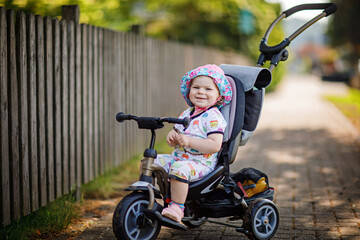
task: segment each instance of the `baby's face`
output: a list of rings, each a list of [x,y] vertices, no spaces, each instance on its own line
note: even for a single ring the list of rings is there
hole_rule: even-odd
[[[200,108],[203,108],[211,106],[215,104],[220,94],[218,89],[212,78],[205,76],[198,76],[192,80],[189,96],[190,101],[196,106]]]

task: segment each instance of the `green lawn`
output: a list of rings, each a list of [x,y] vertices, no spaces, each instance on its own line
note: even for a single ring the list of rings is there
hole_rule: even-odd
[[[347,95],[345,96],[326,96],[326,99],[333,103],[354,125],[360,132],[360,90],[354,89],[350,89]]]

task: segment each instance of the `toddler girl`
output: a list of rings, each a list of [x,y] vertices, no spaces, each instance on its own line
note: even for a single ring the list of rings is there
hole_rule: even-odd
[[[167,138],[168,145],[175,148],[172,154],[159,154],[155,161],[155,163],[163,167],[169,174],[170,181],[171,201],[168,207],[163,209],[162,214],[165,217],[175,221],[180,222],[184,214],[184,205],[187,195],[189,182],[197,181],[211,172],[212,172],[217,164],[217,154],[221,147],[225,128],[227,124],[219,109],[231,101],[232,95],[231,86],[226,78],[222,69],[215,65],[205,65],[190,71],[184,75],[181,81],[181,93],[190,107],[181,114],[180,118],[190,117],[190,125],[186,128],[179,124],[176,124],[173,130],[168,133]]]

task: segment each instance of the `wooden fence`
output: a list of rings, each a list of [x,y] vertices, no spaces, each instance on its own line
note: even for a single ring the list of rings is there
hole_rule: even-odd
[[[179,92],[179,81],[185,72],[199,65],[207,63],[223,63],[244,64],[243,58],[235,54],[222,52],[204,47],[187,45],[174,42],[157,40],[130,33],[123,33],[83,24],[79,25],[75,21],[53,19],[0,8],[0,136],[0,184],[0,222],[0,226],[5,226],[13,221],[34,211],[84,183],[88,182],[140,152],[148,145],[149,135],[139,131],[134,123],[118,124],[115,120],[115,114],[120,111],[146,116],[168,116],[177,117],[185,105]]]

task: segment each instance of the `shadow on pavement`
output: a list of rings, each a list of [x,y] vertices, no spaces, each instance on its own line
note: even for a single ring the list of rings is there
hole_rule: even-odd
[[[231,166],[233,172],[244,167],[254,167],[267,173],[271,184],[276,190],[275,202],[280,212],[281,221],[276,237],[288,239],[300,237],[304,239],[340,239],[354,239],[360,236],[360,223],[359,219],[360,213],[360,155],[359,146],[355,144],[346,138],[341,138],[323,129],[286,129],[281,130],[263,129],[257,131],[246,147],[238,149],[238,160]]]

